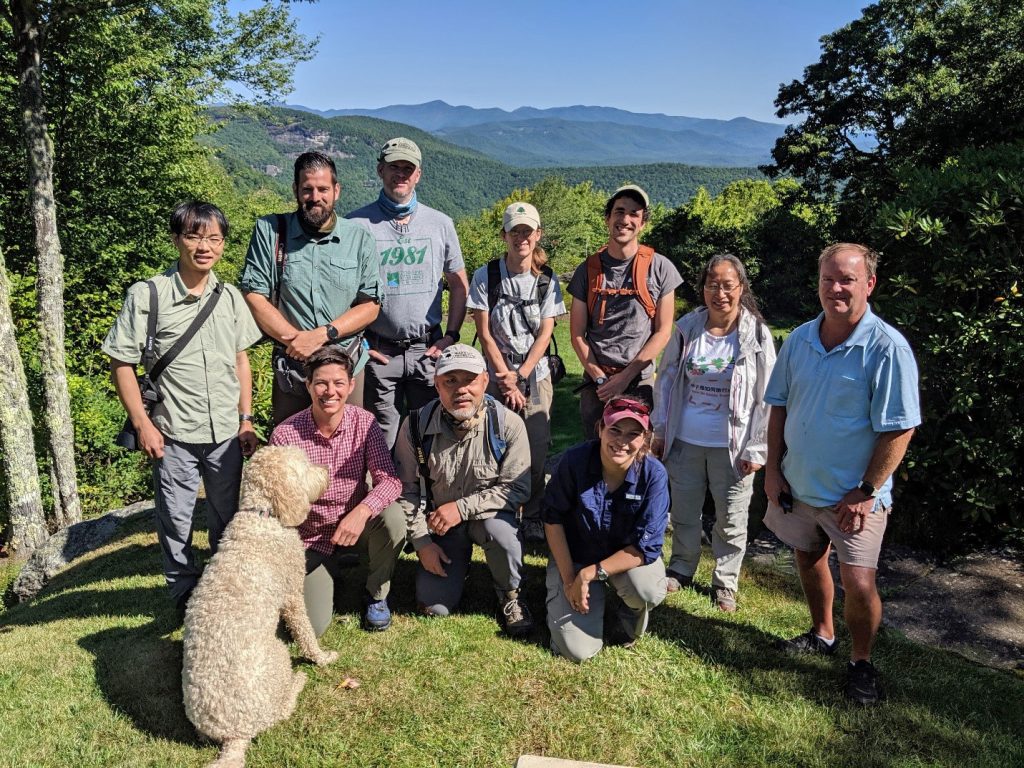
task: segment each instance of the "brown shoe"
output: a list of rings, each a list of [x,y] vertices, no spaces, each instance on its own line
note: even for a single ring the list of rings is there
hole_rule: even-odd
[[[684,588],[688,588],[692,586],[692,577],[688,576],[683,576],[673,572],[669,571],[666,576],[666,590],[670,593],[676,592]]]
[[[725,587],[714,587],[714,599],[719,610],[726,612],[736,612],[737,608],[736,595],[735,591]]]

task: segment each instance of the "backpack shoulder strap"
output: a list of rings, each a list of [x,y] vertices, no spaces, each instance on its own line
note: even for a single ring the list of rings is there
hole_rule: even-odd
[[[424,482],[426,493],[427,510],[433,510],[432,481],[429,472],[428,462],[434,435],[425,435],[426,430],[439,404],[439,400],[435,400],[430,403],[410,412],[408,416],[410,438],[418,466],[418,472]]]
[[[505,435],[505,420],[506,410],[498,404],[492,396],[485,394],[486,419],[487,419],[485,428],[486,436],[491,453],[500,469],[509,447]]]
[[[601,250],[589,255],[586,261],[587,281],[587,304],[591,322],[593,324],[603,324],[603,309],[604,305],[602,303],[602,317],[595,323],[594,320],[594,313],[600,295],[600,291],[604,284],[603,270],[600,258]]]
[[[144,370],[148,376],[156,361],[155,342],[158,313],[158,297],[156,283],[152,280],[147,280],[149,295],[149,313],[147,319],[147,334],[141,360]]]
[[[653,262],[654,252],[653,248],[645,245],[640,245],[634,258],[632,272],[633,286],[637,293],[637,298],[644,308],[648,317],[653,319],[656,313],[656,303],[653,298],[648,287],[647,278]]]
[[[501,281],[500,264],[500,259],[493,259],[487,263],[487,283],[488,311],[492,314],[499,298]]]
[[[542,306],[551,287],[551,284],[554,278],[554,273],[550,266],[545,264],[541,268],[540,274],[537,281],[537,298],[538,304]]]
[[[279,304],[280,294],[280,285],[287,255],[287,215],[279,212],[276,217],[275,262],[275,277],[273,289],[271,295],[271,302],[276,308]]]

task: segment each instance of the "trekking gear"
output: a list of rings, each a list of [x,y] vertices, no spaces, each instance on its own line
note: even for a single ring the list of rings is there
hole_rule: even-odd
[[[735,591],[726,587],[714,587],[714,597],[717,607],[724,612],[735,612],[737,609],[736,595]]]
[[[362,624],[364,629],[368,631],[385,631],[391,626],[391,613],[386,598],[376,600],[367,594],[365,598],[365,608],[362,618]]]
[[[679,574],[669,570],[666,575],[666,591],[670,593],[676,592],[682,589],[691,587],[693,583],[692,577]]]
[[[811,654],[829,656],[835,653],[838,645],[835,639],[830,644],[816,635],[812,629],[793,638],[780,640],[776,644],[777,649],[793,655],[806,655]]]
[[[516,307],[523,318],[524,323],[529,327],[523,305],[543,304],[551,288],[552,281],[556,279],[552,269],[547,265],[542,265],[537,279],[535,298],[527,299],[505,295],[501,293],[500,259],[492,259],[487,265],[488,312],[492,314],[499,300],[504,298]],[[547,356],[552,385],[557,385],[564,377],[566,372],[564,362],[558,352],[557,341],[552,333]],[[516,365],[521,365],[525,360],[525,354],[522,359],[517,360],[514,355],[511,362]],[[516,333],[514,314],[509,317],[513,333]],[[553,344],[554,352],[550,351]]]
[[[844,690],[845,697],[862,706],[870,706],[876,704],[883,696],[879,683],[879,674],[870,661],[861,659],[855,662],[851,660],[847,667],[847,678]]]
[[[137,379],[146,413],[151,413],[154,406],[164,399],[156,381],[191,340],[215,308],[222,294],[223,283],[219,282],[213,287],[210,298],[180,337],[160,359],[156,360],[155,345],[158,305],[156,284],[151,280],[147,281],[149,291],[149,315],[147,319],[147,334],[141,361],[144,371]],[[114,440],[114,444],[129,450],[139,450],[138,434],[129,417]]]
[[[275,278],[270,297],[271,304],[277,309],[280,299],[280,286],[287,255],[287,221],[286,214],[278,213],[276,217],[275,262]]]
[[[412,445],[417,460],[419,474],[424,481],[426,492],[426,507],[428,512],[434,509],[432,493],[432,480],[430,476],[428,463],[434,435],[425,433],[440,404],[440,400],[435,400],[409,413],[409,432]],[[491,395],[484,394],[486,440],[492,456],[500,469],[509,448],[505,436],[505,409],[498,404]]]
[[[586,261],[587,275],[587,303],[590,322],[594,325],[603,325],[605,318],[605,312],[609,296],[621,295],[634,296],[640,302],[649,318],[653,319],[656,312],[656,303],[649,290],[647,279],[653,260],[654,250],[650,246],[640,245],[632,263],[632,280],[633,288],[606,288],[604,273],[600,255],[608,246],[589,256]],[[595,321],[595,311],[600,300],[601,307]]]
[[[514,589],[499,595],[499,619],[503,625],[506,633],[513,637],[518,637],[528,634],[533,628],[532,614],[526,604],[520,597],[520,590]]]

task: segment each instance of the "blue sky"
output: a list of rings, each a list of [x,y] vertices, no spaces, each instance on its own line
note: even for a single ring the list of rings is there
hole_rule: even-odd
[[[476,107],[563,106],[579,104],[615,107],[628,110],[725,119],[742,116],[775,121],[773,103],[779,84],[800,77],[805,66],[819,59],[819,37],[859,17],[866,0],[710,0],[635,0],[631,2],[600,0],[503,0],[437,0],[433,2],[321,0],[315,4],[292,5],[302,34],[321,37],[316,58],[296,68],[295,90],[284,100],[318,109],[368,108],[439,100]],[[251,8],[253,0],[230,0],[231,9]]]

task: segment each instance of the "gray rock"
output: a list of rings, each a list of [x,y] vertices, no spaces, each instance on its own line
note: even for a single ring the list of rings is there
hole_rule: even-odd
[[[44,545],[37,549],[20,572],[12,587],[13,592],[19,602],[25,602],[37,595],[51,578],[76,558],[105,544],[112,539],[121,527],[127,523],[151,514],[153,509],[153,501],[141,501],[124,508],[112,511],[100,517],[78,523],[51,535]]]

